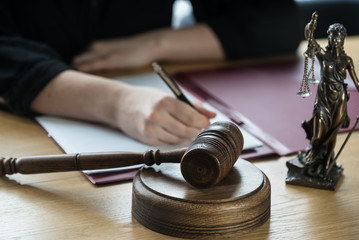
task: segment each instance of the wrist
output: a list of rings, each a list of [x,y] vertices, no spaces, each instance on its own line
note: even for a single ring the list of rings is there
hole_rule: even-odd
[[[99,111],[103,113],[99,120],[100,121],[108,125],[112,126],[116,128],[122,128],[121,120],[123,115],[126,114],[126,107],[129,103],[126,103],[126,97],[131,91],[132,86],[113,80],[109,80],[109,85],[103,89],[103,97],[102,102],[98,105]]]
[[[157,60],[171,61],[206,60],[223,60],[225,57],[224,51],[219,40],[211,28],[204,24],[197,24],[197,25],[189,27],[177,29],[164,29],[157,31],[156,40],[156,44]]]
[[[151,62],[165,60],[169,57],[170,51],[168,51],[169,47],[168,36],[172,30],[173,29],[167,28],[163,28],[165,29],[161,29],[149,32],[148,33],[144,35],[144,43],[147,43],[148,47],[147,45],[148,62]]]

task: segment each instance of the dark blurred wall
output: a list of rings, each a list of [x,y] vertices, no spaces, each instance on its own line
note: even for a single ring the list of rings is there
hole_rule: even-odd
[[[329,26],[334,23],[340,23],[344,25],[347,29],[348,36],[355,35],[359,35],[359,0],[295,0],[298,6],[300,14],[300,21],[303,26],[303,31],[306,24],[310,21],[312,13],[315,11],[319,14],[317,28],[315,34],[315,38],[323,38],[327,36],[326,32]]]

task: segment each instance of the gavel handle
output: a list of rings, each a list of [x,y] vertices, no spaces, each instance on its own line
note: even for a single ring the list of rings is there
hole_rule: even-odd
[[[99,169],[114,168],[130,166],[141,164],[145,164],[149,166],[156,164],[158,165],[165,162],[178,163],[180,162],[182,157],[186,150],[186,148],[168,151],[162,153],[158,150],[150,150],[143,153],[117,152],[89,153],[65,154],[54,155],[32,156],[17,158],[0,158],[0,176],[4,176],[8,174],[20,173],[25,174],[45,173],[56,172],[90,170]]]

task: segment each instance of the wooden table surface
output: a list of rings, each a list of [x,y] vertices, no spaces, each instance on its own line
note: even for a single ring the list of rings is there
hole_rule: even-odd
[[[0,178],[0,239],[157,239],[176,239],[171,237],[154,232],[144,227],[131,216],[131,201],[132,181],[99,187],[93,185],[79,172],[62,173],[23,175],[18,174]],[[271,209],[271,217],[266,223],[255,230],[241,237],[243,239],[359,239],[359,132],[354,132],[351,137],[338,160],[344,166],[344,172],[338,184],[336,191],[328,191],[284,184],[287,171],[285,162],[293,156],[264,158],[252,162],[269,177],[272,186]],[[0,110],[0,152],[2,157],[16,157],[30,155],[63,153],[60,148],[34,120],[16,116]],[[359,37],[351,37],[346,40],[345,47],[347,54],[353,57],[356,66],[359,66]],[[205,64],[186,64],[168,65],[168,71],[172,72],[190,69],[224,65],[221,63]],[[338,134],[337,151],[345,139],[346,134]]]

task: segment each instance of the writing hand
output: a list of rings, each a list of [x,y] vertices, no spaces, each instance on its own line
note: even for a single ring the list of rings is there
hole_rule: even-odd
[[[216,114],[204,108],[200,104],[195,104],[198,109],[201,113],[195,110],[187,104],[167,94],[167,92],[147,87],[132,87],[126,96],[122,97],[118,112],[117,126],[130,136],[143,142],[150,145],[176,144],[192,138],[198,135],[202,129],[209,125],[209,118],[213,118]],[[139,95],[141,99],[139,102]]]
[[[52,80],[39,94],[32,103],[32,110],[39,113],[103,123],[120,129],[125,133],[138,140],[150,145],[159,145],[167,143],[179,143],[196,136],[201,130],[209,125],[209,118],[215,117],[215,113],[208,110],[197,104],[195,104],[199,112],[187,104],[177,99],[167,92],[158,89],[147,87],[138,87],[97,76],[70,70],[61,73]]]

